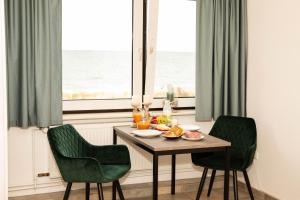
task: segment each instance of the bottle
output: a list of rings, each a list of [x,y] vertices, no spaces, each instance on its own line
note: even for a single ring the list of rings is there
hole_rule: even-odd
[[[170,102],[169,100],[165,100],[164,102],[163,111],[163,115],[165,115],[169,123],[171,120],[171,115],[172,111],[171,107]]]
[[[169,84],[167,86],[167,100],[170,100],[168,101],[173,102],[174,100],[174,89],[173,85]]]

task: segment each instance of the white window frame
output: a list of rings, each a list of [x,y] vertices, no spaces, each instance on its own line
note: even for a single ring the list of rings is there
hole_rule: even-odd
[[[133,42],[132,53],[132,95],[138,95],[142,100],[143,92],[143,8],[144,0],[132,0],[133,4],[133,33],[132,38]],[[154,91],[155,72],[156,54],[157,32],[158,18],[159,0],[148,0],[147,3],[148,14],[147,33],[147,55],[145,85],[145,93],[153,97]],[[63,111],[79,111],[102,110],[120,110],[131,109],[131,97],[126,99],[114,99],[74,100],[63,100]],[[195,108],[195,97],[180,97],[175,99],[177,102],[177,107],[191,108]],[[152,102],[151,108],[162,108],[164,99],[162,98],[154,98]]]
[[[152,96],[154,95],[155,75],[156,55],[157,33],[158,22],[159,6],[159,1],[162,1],[160,0],[152,0],[147,2],[149,3],[148,7],[149,18],[148,21],[148,28],[147,49],[147,59],[146,76],[145,93],[150,95]],[[195,97],[179,97],[174,99],[177,101],[177,107],[195,107]],[[162,98],[154,98],[151,107],[154,108],[162,108],[164,99]],[[170,8],[171,10],[171,5]]]
[[[133,33],[132,38],[133,42],[132,53],[132,95],[139,95],[142,99],[142,72],[143,66],[142,68],[143,56],[143,0],[132,0],[133,4]],[[131,97],[126,99],[106,99],[84,100],[63,100],[63,111],[79,111],[98,110],[102,110],[125,109],[131,109]]]

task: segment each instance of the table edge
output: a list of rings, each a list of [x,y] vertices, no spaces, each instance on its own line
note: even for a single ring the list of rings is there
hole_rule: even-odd
[[[128,136],[127,138],[125,135],[128,134],[117,128],[120,127],[131,127],[128,125],[122,125],[120,126],[113,126],[113,129],[119,137],[129,140],[129,142],[133,143],[138,146],[142,148],[141,145],[145,147],[149,150],[147,150],[144,148],[143,149],[151,153],[165,153],[167,154],[169,152],[177,152],[191,151],[191,153],[198,150],[199,150],[200,153],[200,149],[203,150],[204,153],[206,150],[217,149],[231,148],[231,142],[218,138],[217,139],[221,140],[227,143],[223,145],[215,147],[208,147],[200,148],[188,149],[182,148],[184,149],[168,150],[169,149],[163,150],[156,150],[151,146],[143,142],[138,142],[134,140],[130,139],[132,138]],[[122,135],[118,135],[118,131],[122,132],[124,134]],[[210,136],[213,137],[215,136]]]

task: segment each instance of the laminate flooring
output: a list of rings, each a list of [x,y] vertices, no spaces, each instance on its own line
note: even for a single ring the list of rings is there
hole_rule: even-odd
[[[200,178],[196,179],[186,179],[176,180],[176,194],[171,196],[170,191],[170,181],[159,181],[159,200],[195,200]],[[121,186],[126,200],[152,200],[152,183],[142,183],[144,184],[122,185]],[[216,176],[214,183],[212,192],[210,197],[207,197],[207,191],[210,178],[207,178],[200,200],[223,200],[223,188],[224,180],[222,176]],[[58,192],[23,196],[15,197],[10,197],[9,200],[62,200],[64,195],[64,191]],[[85,200],[85,189],[79,189],[77,190],[72,190],[69,197],[69,200]],[[250,197],[246,188],[244,184],[239,183],[238,189],[239,195],[239,200],[250,200]],[[98,195],[96,187],[96,184],[91,184],[90,200],[98,200]],[[263,195],[259,191],[253,190],[254,195],[256,200],[274,200],[273,198],[269,198]],[[103,188],[104,194],[104,200],[111,200],[111,186],[107,186]],[[232,181],[232,177],[230,177],[230,200],[234,200],[233,194]]]

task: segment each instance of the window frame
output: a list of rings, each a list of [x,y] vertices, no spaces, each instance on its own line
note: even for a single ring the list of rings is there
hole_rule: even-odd
[[[154,83],[156,59],[157,34],[159,7],[159,1],[162,1],[160,0],[150,0],[148,5],[149,13],[148,28],[147,28],[149,35],[147,38],[148,39],[147,44],[148,44],[147,49],[147,61],[146,74],[145,89],[145,93],[154,96]],[[175,97],[174,99],[177,103],[176,109],[177,108],[188,108],[192,109],[195,108],[195,97]],[[158,97],[157,98],[153,98],[153,102],[152,103],[151,108],[162,108],[163,104],[164,98]],[[196,11],[196,6],[195,9]]]
[[[154,89],[155,66],[157,33],[158,11],[159,0],[132,0],[132,95],[138,95],[142,100],[143,94],[147,94],[153,97]],[[119,98],[115,99],[93,99],[71,100],[62,100],[64,114],[70,113],[97,112],[127,111],[131,109],[131,98]],[[177,104],[176,108],[195,109],[195,97],[176,97]],[[163,107],[164,98],[153,98],[151,109],[159,109]]]
[[[143,54],[143,22],[142,24],[143,16],[143,0],[132,0],[132,69],[131,67],[132,73],[132,95],[138,95],[142,98],[142,69],[143,60],[142,62]],[[66,100],[62,100],[63,108],[64,113],[76,111],[105,110],[116,110],[127,109],[131,108],[131,98],[118,98],[114,99],[83,99],[78,100],[74,99]]]

